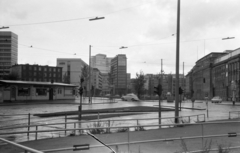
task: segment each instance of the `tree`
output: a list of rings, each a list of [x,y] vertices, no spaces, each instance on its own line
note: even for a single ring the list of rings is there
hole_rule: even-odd
[[[84,65],[81,70],[81,78],[85,79],[84,80],[83,84],[82,84],[84,88],[85,94],[86,94],[87,83],[89,79],[89,73],[88,66],[86,65]]]
[[[143,71],[140,71],[140,73],[136,73],[136,78],[134,82],[134,88],[137,93],[137,97],[138,95],[139,99],[144,92],[146,90],[144,89],[144,85],[146,81],[144,77],[144,75]]]

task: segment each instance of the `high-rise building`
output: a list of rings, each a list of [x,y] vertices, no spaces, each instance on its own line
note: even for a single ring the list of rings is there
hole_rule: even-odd
[[[0,77],[1,79],[5,77],[4,76],[9,74],[10,73],[10,69],[12,65],[14,65],[18,63],[18,36],[12,32],[8,31],[0,31]]]
[[[87,65],[82,59],[78,58],[57,58],[57,65],[58,67],[62,67],[62,78],[64,83],[75,84],[75,85],[79,85],[80,81],[80,78],[82,74],[82,68]]]
[[[92,68],[96,68],[102,73],[109,73],[111,68],[111,62],[112,58],[107,58],[106,55],[102,54],[98,54],[96,55],[91,57],[91,66]]]
[[[109,74],[111,70],[111,62],[112,58],[108,58],[105,54],[98,54],[96,55],[91,57],[91,66],[92,68],[96,68],[101,72],[102,76],[102,95],[105,95],[110,93],[110,88],[111,90],[109,80]]]
[[[111,72],[113,76],[113,82],[115,94],[121,95],[126,94],[127,90],[127,60],[126,55],[122,54],[119,54],[111,60]]]

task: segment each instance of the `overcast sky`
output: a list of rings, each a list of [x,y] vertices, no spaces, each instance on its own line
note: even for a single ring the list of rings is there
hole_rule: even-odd
[[[113,57],[119,54],[126,54],[127,58],[127,72],[131,74],[131,78],[134,78],[136,73],[141,70],[146,74],[150,73],[155,74],[160,73],[161,63],[161,59],[163,59],[163,68],[165,73],[175,73],[176,57],[176,37],[172,34],[176,34],[177,8],[177,0],[0,0],[0,26],[8,26],[11,28],[1,31],[11,31],[17,34],[19,39],[19,54],[18,60],[19,64],[26,64],[24,63],[56,66],[56,58],[82,58],[87,64],[89,60],[89,45],[92,45],[92,55],[100,54],[105,54],[109,57]],[[211,52],[222,52],[226,50],[233,50],[240,47],[239,39],[240,33],[240,4],[239,0],[181,0],[180,55],[180,73],[183,72],[182,63],[185,63],[184,73],[187,74],[194,65],[196,61]],[[105,17],[105,20],[89,21],[89,18],[97,17]],[[226,37],[235,37],[235,39],[221,40]],[[118,49],[122,46],[126,46],[128,49]],[[51,22],[53,21],[66,21],[64,22]]]

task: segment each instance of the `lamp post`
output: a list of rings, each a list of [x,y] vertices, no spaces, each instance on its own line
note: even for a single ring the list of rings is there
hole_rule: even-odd
[[[179,56],[180,40],[180,0],[178,0],[177,11],[177,27],[176,44],[176,76],[175,93],[175,123],[179,123],[179,91],[178,93],[179,89]]]
[[[93,46],[89,45],[89,103],[91,104],[92,103],[91,94],[91,47]],[[98,20],[105,19],[105,17],[97,17],[89,19],[89,21],[93,21]]]

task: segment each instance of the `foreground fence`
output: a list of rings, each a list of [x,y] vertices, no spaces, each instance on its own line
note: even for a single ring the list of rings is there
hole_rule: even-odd
[[[2,133],[0,135],[22,134],[31,133],[35,134],[40,133],[56,132],[65,131],[74,131],[74,133],[78,133],[75,131],[80,131],[79,134],[84,135],[89,132],[94,134],[98,134],[113,133],[113,131],[124,132],[127,139],[126,142],[106,144],[108,146],[110,146],[117,150],[122,146],[125,146],[124,150],[131,151],[131,146],[149,143],[160,142],[165,142],[180,141],[195,140],[193,139],[200,140],[198,144],[204,146],[204,140],[210,139],[221,138],[228,138],[238,142],[240,138],[235,139],[240,133],[240,121],[225,121],[223,122],[218,122],[198,123],[192,124],[194,123],[173,124],[159,125],[160,124],[152,125],[137,125],[133,126],[103,127],[80,128],[49,130],[27,131],[16,132]],[[140,139],[139,141],[131,140],[131,137],[135,137],[141,133],[130,132],[132,127],[138,131],[143,131],[147,132],[146,129],[150,127],[157,127],[158,131],[153,132],[157,134],[163,129],[158,129],[158,128],[162,126],[167,126],[177,128],[176,131],[179,131],[179,133],[175,133],[177,136],[169,138],[150,139],[144,140]],[[60,148],[48,150],[41,150],[44,152],[55,152],[63,150],[68,150],[79,149],[75,147],[64,148]],[[104,147],[103,145],[90,145],[89,148],[93,148]],[[239,146],[231,146],[230,149],[239,149]],[[190,152],[194,153],[201,152],[202,150],[192,151]],[[214,147],[211,147],[210,150],[215,151]],[[118,129],[126,129],[125,131],[121,131]],[[229,125],[232,128],[229,132]],[[192,126],[194,130],[192,132],[191,128]],[[95,132],[101,132],[99,133],[93,133]],[[215,124],[218,126],[213,126]]]
[[[28,114],[29,118],[28,119],[27,125],[16,126],[10,127],[1,127],[0,130],[0,135],[6,133],[10,130],[15,132],[20,131],[18,132],[23,132],[21,138],[26,141],[27,140],[31,140],[35,139],[36,140],[49,137],[53,138],[54,137],[60,137],[69,135],[73,134],[75,135],[77,130],[70,130],[70,131],[67,129],[77,129],[81,128],[90,129],[90,130],[95,128],[102,127],[103,127],[109,130],[105,131],[106,133],[127,131],[127,130],[131,131],[142,130],[138,128],[141,127],[145,127],[145,130],[154,129],[159,128],[155,126],[151,126],[151,125],[155,125],[159,123],[158,122],[159,118],[151,118],[129,119],[107,120],[102,120],[80,121],[69,122],[68,119],[67,114],[64,118],[64,122],[56,123],[50,123],[46,124],[46,123],[42,124],[41,122],[32,124],[30,121],[30,114]],[[181,124],[182,123],[192,123],[205,122],[205,114],[197,114],[199,115],[183,116],[178,117]],[[171,123],[175,123],[174,122],[175,117],[164,117],[166,118],[161,118],[163,124],[161,124],[161,128],[169,128],[173,127]],[[132,127],[128,129],[124,128],[120,129],[116,131],[111,131],[111,127],[119,126],[118,127],[128,126],[131,125]],[[45,130],[45,131],[49,130],[49,134],[40,134],[40,136],[38,131],[43,131],[41,130]],[[94,132],[103,133],[104,133],[104,131],[92,131]],[[57,133],[54,129],[61,129]],[[137,128],[136,129],[133,127],[137,126]],[[34,132],[34,136],[32,131],[36,131]],[[150,126],[146,126],[146,125],[150,125]]]

